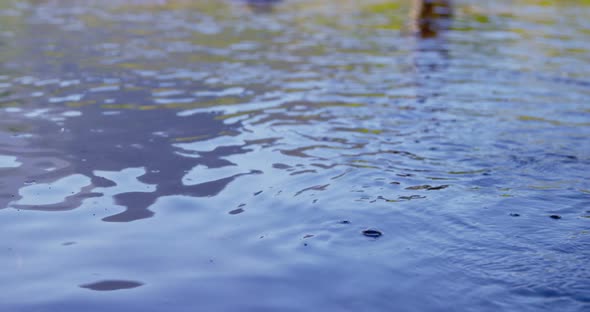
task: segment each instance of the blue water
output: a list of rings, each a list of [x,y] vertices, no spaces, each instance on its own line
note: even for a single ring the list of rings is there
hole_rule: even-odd
[[[590,6],[586,1],[457,1],[424,24],[415,3],[377,0],[193,1],[172,0],[118,1],[7,1],[0,4],[0,311],[586,311],[590,310]]]

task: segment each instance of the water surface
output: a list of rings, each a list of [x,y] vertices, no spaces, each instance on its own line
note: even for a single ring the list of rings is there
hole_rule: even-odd
[[[590,179],[590,39],[590,7],[586,1],[497,1],[489,5],[474,1],[454,1],[451,11],[419,19],[419,10],[409,2],[312,0],[258,1],[0,1],[0,280],[0,311],[500,311],[585,311],[590,305]]]

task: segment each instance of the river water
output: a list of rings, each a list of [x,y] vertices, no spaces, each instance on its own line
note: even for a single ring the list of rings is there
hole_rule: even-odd
[[[419,21],[412,3],[376,0],[196,1],[169,0],[127,1],[7,0],[0,5],[0,311],[544,311],[589,311],[590,298],[590,6],[587,1],[455,1],[450,15],[433,16],[428,26]]]

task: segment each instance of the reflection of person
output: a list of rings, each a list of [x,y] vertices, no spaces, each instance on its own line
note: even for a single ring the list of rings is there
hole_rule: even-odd
[[[441,30],[444,30],[449,28],[450,19],[452,15],[452,7],[451,0],[412,0],[412,28],[416,34],[423,38],[427,38],[436,37]]]
[[[412,55],[413,61],[413,67],[417,86],[416,91],[416,95],[417,101],[421,103],[430,100],[439,96],[446,83],[446,75],[433,75],[447,70],[449,64],[450,52],[444,32],[449,29],[452,21],[452,7],[451,0],[412,0],[412,9],[410,19],[412,33],[416,36],[415,45]]]

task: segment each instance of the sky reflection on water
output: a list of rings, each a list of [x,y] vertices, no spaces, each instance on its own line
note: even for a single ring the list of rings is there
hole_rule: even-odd
[[[582,1],[566,2],[500,1],[492,6],[463,0],[433,8],[397,1],[63,1],[0,1],[0,209],[0,266],[0,311],[308,311],[315,308],[330,311],[553,310],[582,311],[590,304],[588,223],[590,214],[590,105],[588,19],[590,7]],[[381,232],[380,238],[362,235],[367,228]]]

